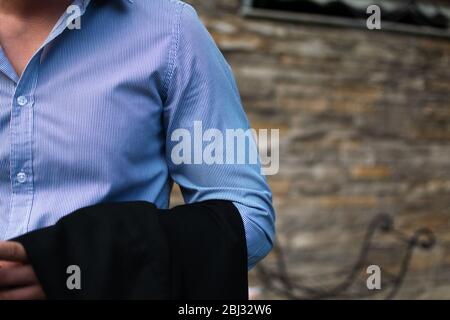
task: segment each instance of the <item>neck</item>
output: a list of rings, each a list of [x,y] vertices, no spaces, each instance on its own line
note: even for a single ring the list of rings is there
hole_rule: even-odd
[[[25,18],[27,19],[35,17],[52,15],[55,12],[59,12],[71,4],[73,0],[0,0],[0,17],[8,17]]]

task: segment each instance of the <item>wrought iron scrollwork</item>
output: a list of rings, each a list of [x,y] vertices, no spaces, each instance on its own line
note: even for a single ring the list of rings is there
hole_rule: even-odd
[[[284,250],[279,246],[274,247],[275,262],[275,267],[270,268],[263,264],[257,267],[257,272],[258,276],[263,283],[266,289],[288,299],[329,299],[341,297],[352,285],[358,277],[358,273],[367,265],[367,259],[373,239],[377,232],[389,233],[393,235],[400,241],[406,245],[405,253],[401,259],[399,271],[397,275],[391,275],[390,284],[384,299],[394,299],[402,285],[409,268],[413,254],[415,249],[419,248],[425,250],[430,250],[435,245],[436,241],[435,235],[431,230],[424,228],[416,230],[412,235],[398,230],[394,228],[392,217],[386,214],[380,214],[371,222],[368,228],[358,257],[354,265],[339,283],[330,288],[325,289],[306,285],[299,281],[293,281],[291,276],[287,268]]]

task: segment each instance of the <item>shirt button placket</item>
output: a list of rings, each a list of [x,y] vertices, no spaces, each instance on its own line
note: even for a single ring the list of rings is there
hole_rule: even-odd
[[[11,124],[11,148],[10,159],[11,161],[10,176],[12,183],[12,194],[11,209],[6,238],[11,238],[27,232],[28,224],[31,212],[33,195],[33,170],[32,166],[33,124],[33,99],[37,76],[37,65],[32,62],[24,72],[21,79],[16,87],[16,91],[12,101]]]

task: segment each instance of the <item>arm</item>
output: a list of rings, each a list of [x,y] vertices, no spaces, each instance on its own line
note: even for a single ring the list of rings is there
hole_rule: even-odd
[[[268,253],[273,246],[275,217],[272,205],[271,193],[265,179],[260,172],[260,164],[220,164],[218,158],[215,163],[206,163],[205,159],[199,164],[193,164],[180,163],[179,158],[174,164],[174,158],[181,139],[177,139],[177,130],[181,128],[194,137],[195,133],[194,122],[200,122],[204,132],[210,129],[225,136],[228,129],[249,129],[249,124],[242,107],[236,84],[229,66],[191,6],[185,5],[180,18],[179,27],[175,34],[175,39],[166,80],[166,96],[164,110],[164,123],[166,134],[166,156],[172,178],[181,188],[185,201],[189,203],[212,199],[219,199],[232,201],[239,211],[244,222],[248,252],[248,267],[252,267]],[[228,148],[222,143],[225,155],[222,162],[227,163],[225,158],[233,153],[244,152],[246,156],[256,152],[256,145],[253,139],[247,139],[248,147],[242,151],[237,143],[233,149]],[[205,149],[191,153],[191,163],[196,161],[202,151],[209,152]],[[220,150],[220,140],[216,144]]]

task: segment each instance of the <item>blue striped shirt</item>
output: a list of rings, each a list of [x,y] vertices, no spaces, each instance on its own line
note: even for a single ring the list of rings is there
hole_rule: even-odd
[[[177,0],[116,0],[104,1],[74,0],[80,11],[67,11],[60,19],[45,42],[32,58],[19,78],[0,47],[0,238],[9,239],[27,232],[53,224],[62,217],[82,207],[99,203],[142,200],[152,202],[160,208],[168,208],[173,181],[180,185],[185,201],[189,203],[213,199],[230,200],[236,205],[244,221],[250,267],[266,255],[273,245],[275,219],[270,190],[258,164],[175,164],[170,153],[176,143],[171,137],[175,130],[182,128],[192,132],[196,121],[201,121],[203,128],[213,128],[224,132],[228,129],[249,129],[249,124],[241,104],[239,94],[230,68],[192,7]],[[79,20],[81,28],[67,28]]]

